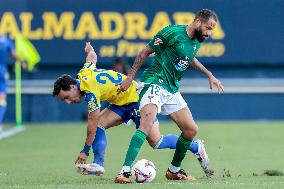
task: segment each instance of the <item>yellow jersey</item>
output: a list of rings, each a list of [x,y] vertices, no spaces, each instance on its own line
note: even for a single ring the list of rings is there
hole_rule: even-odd
[[[111,70],[97,69],[94,63],[85,63],[83,68],[81,69],[77,75],[77,85],[80,91],[82,91],[85,95],[85,100],[88,104],[88,111],[91,112],[101,107],[101,101],[105,100],[112,104],[120,106],[130,104],[128,103],[137,102],[139,98],[138,94],[136,91],[137,86],[137,82],[133,81],[132,85],[128,89],[128,90],[117,95],[117,89],[120,87],[117,84],[121,83],[126,77],[126,76],[120,73]]]

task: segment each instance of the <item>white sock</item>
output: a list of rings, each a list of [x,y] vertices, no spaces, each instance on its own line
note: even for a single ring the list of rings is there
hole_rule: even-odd
[[[120,172],[120,173],[129,172],[130,172],[130,168],[131,170],[130,166],[123,166]]]
[[[175,173],[179,172],[181,168],[179,167],[178,167],[171,165],[169,168],[169,170],[173,173]]]

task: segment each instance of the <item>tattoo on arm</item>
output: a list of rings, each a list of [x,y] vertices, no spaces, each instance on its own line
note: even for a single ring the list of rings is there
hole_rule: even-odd
[[[129,75],[130,77],[134,78],[137,72],[140,68],[141,66],[149,55],[154,52],[148,45],[144,47],[142,51],[140,51],[134,62],[133,66],[131,68]]]

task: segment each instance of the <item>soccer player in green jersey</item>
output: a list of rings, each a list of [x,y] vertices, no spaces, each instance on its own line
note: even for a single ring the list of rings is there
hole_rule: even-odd
[[[212,31],[216,27],[217,17],[213,11],[206,9],[198,11],[191,25],[172,25],[164,28],[146,45],[138,55],[127,78],[121,84],[118,93],[123,92],[129,88],[133,81],[136,73],[139,69],[144,61],[150,54],[155,53],[152,63],[143,73],[141,79],[143,86],[140,92],[139,99],[139,107],[141,116],[139,129],[137,129],[130,142],[122,169],[119,174],[115,179],[115,183],[130,183],[130,169],[142,145],[151,131],[153,125],[156,119],[157,114],[161,113],[168,116],[175,122],[182,132],[176,144],[176,149],[171,164],[166,172],[166,178],[170,180],[195,180],[195,178],[186,174],[180,167],[181,163],[185,156],[188,147],[198,132],[198,128],[186,103],[178,90],[180,86],[179,82],[182,76],[189,66],[194,68],[207,76],[209,80],[210,89],[217,85],[219,95],[224,89],[220,81],[198,61],[195,57],[199,49],[202,42],[211,35]]]

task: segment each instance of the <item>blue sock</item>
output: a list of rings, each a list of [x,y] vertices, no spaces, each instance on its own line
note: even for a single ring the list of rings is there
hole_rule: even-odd
[[[4,116],[5,114],[6,106],[0,105],[0,126],[3,122]]]
[[[166,135],[162,135],[162,136],[159,142],[161,144],[157,144],[154,148],[159,149],[163,149],[167,148],[174,149],[176,148],[176,144],[179,137],[176,135],[172,134],[168,134]],[[190,150],[193,154],[194,152],[194,154],[198,152],[198,143],[196,141],[192,141],[188,148],[188,150]]]
[[[99,165],[104,167],[104,158],[107,145],[107,141],[106,137],[105,130],[99,127],[98,127],[96,132],[96,136],[94,141],[93,142],[92,146],[94,155],[94,158],[93,163],[95,163]]]
[[[167,148],[174,149],[176,148],[176,144],[179,137],[176,135],[172,134],[168,134],[166,135],[162,135],[159,142],[161,143],[157,145],[159,146],[154,147],[158,149],[163,149]]]
[[[189,148],[190,151],[194,154],[198,152],[198,143],[197,142],[193,140],[190,145]]]

